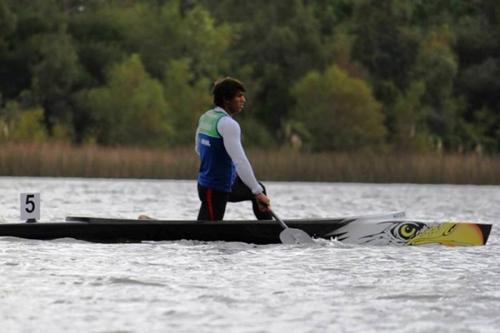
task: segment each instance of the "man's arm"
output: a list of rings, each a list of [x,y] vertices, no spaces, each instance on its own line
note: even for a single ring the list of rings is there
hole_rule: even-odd
[[[236,121],[229,117],[224,117],[218,122],[217,129],[223,138],[224,146],[235,165],[237,173],[241,179],[250,189],[252,193],[256,195],[263,192],[263,189],[258,182],[254,174],[253,170],[241,144],[241,132],[239,124]]]

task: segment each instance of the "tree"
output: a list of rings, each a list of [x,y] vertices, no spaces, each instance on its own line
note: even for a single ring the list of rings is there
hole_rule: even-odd
[[[472,150],[478,147],[489,152],[500,152],[500,2],[493,0],[316,0],[308,0],[235,2],[231,0],[107,0],[0,0],[0,108],[15,101],[21,110],[41,110],[48,135],[67,137],[78,143],[93,135],[106,144],[157,144],[167,141],[172,144],[192,144],[192,131],[198,116],[209,104],[209,86],[214,80],[226,76],[238,77],[246,84],[248,102],[240,120],[250,142],[262,146],[284,143],[294,135],[312,143],[317,137],[310,124],[297,119],[292,111],[302,102],[297,96],[296,84],[312,72],[322,77],[331,63],[350,80],[359,79],[373,89],[373,96],[381,105],[374,109],[382,110],[388,142],[403,150],[428,150],[440,142],[445,150]],[[134,79],[118,71],[139,73],[135,88],[120,86],[119,76],[127,83]],[[143,128],[134,133],[135,140],[130,141],[123,128]],[[356,143],[344,142],[348,148],[369,145],[358,136]],[[141,67],[131,61],[132,54],[137,54]],[[115,111],[116,106],[127,111],[125,116]],[[330,149],[315,141],[316,149]],[[150,141],[145,135],[151,131],[155,133]],[[114,116],[122,128],[114,128]],[[129,92],[122,99],[120,89]],[[341,149],[341,143],[335,143],[334,149]],[[137,105],[132,109],[124,100]]]
[[[330,58],[323,46],[321,35],[322,26],[315,16],[315,8],[303,0],[281,1],[269,1],[261,0],[236,4],[229,0],[205,0],[209,9],[219,21],[232,23],[234,40],[227,54],[232,59],[231,76],[246,77],[253,81],[251,85],[255,88],[249,111],[277,137],[282,133],[293,104],[290,88],[294,82],[302,77],[309,71],[313,69],[323,70],[329,62]]]
[[[110,67],[123,61],[127,56],[124,43],[125,33],[122,26],[116,22],[111,8],[103,7],[103,3],[93,8],[85,7],[84,11],[73,13],[70,18],[68,25],[68,32],[76,42],[76,46],[79,60],[82,68],[82,80],[86,87],[93,87],[104,84],[106,80],[106,74]]]
[[[231,41],[229,26],[225,24],[218,24],[206,9],[199,5],[194,5],[186,8],[181,0],[174,0],[161,3],[149,1],[139,1],[131,3],[111,6],[105,6],[97,11],[98,15],[116,30],[118,34],[118,40],[127,52],[139,54],[148,72],[157,79],[161,79],[168,65],[169,60],[187,58],[191,63],[191,69],[195,79],[206,77],[214,77],[229,64],[228,58],[224,56]]]
[[[0,0],[0,64],[7,64],[9,61],[9,43],[7,39],[8,35],[15,31],[16,23],[16,16],[12,12],[9,7],[5,0]],[[9,83],[5,82],[7,80],[0,80],[0,107],[2,107],[3,101],[3,94],[9,87]],[[9,70],[6,66],[0,65],[0,78],[8,77]]]
[[[349,77],[347,73],[335,66],[331,66],[323,74],[315,71],[309,73],[294,85],[293,94],[297,101],[297,105],[293,113],[293,119],[304,124],[311,138],[310,146],[315,150],[349,150],[380,147],[383,143],[386,133],[383,123],[383,116],[381,112],[381,106],[374,98],[371,90],[363,81]]]
[[[144,68],[139,55],[135,54],[120,64],[112,67],[109,73],[107,85],[103,87],[90,90],[86,96],[86,103],[95,121],[95,131],[97,142],[105,145],[164,146],[168,144],[172,134],[169,116],[169,107],[165,100],[161,83],[151,78]]]
[[[22,91],[31,89],[32,75],[33,66],[38,62],[40,56],[38,52],[41,46],[41,35],[58,31],[64,24],[64,18],[58,9],[54,0],[40,1],[35,1],[21,0],[17,1],[7,0],[2,0],[0,3],[1,10],[0,25],[1,30],[0,35],[0,71],[2,80],[0,80],[0,89],[6,99],[15,99]],[[4,49],[2,52],[2,43]]]
[[[415,50],[418,45],[418,36],[411,26],[412,2],[407,0],[362,0],[355,8],[353,20],[356,37],[353,47],[353,58],[365,66],[369,71],[373,82],[376,95],[383,102],[389,104],[395,101],[397,94],[408,86],[409,80],[408,75],[415,61]]]
[[[171,60],[166,70],[164,81],[165,94],[171,111],[170,123],[175,130],[173,133],[172,141],[178,144],[193,144],[194,133],[198,120],[202,113],[209,109],[212,103],[209,91],[211,82],[206,79],[202,79],[195,81],[190,68],[190,61],[187,59]]]
[[[466,132],[470,141],[469,146],[475,147],[477,145],[483,146],[486,151],[500,151],[500,116],[498,112],[500,108],[500,98],[498,92],[500,88],[500,3],[496,1],[486,0],[472,2],[465,2],[463,15],[458,19],[456,30],[457,40],[455,48],[460,68],[455,84],[455,94],[461,97],[466,108],[462,117],[466,125]]]
[[[415,68],[412,73],[416,79],[423,82],[426,88],[425,92],[422,96],[422,117],[431,135],[438,141],[443,143],[445,149],[456,149],[463,144],[459,134],[461,132],[460,123],[460,117],[461,109],[460,104],[453,94],[453,87],[458,71],[458,63],[452,48],[454,41],[454,36],[449,27],[445,25],[432,30],[422,39],[417,57]]]
[[[45,121],[49,130],[57,123],[72,124],[73,118],[71,100],[74,85],[80,80],[80,67],[76,50],[73,44],[71,37],[65,32],[51,34],[47,34],[40,36],[40,42],[41,44],[39,49],[40,61],[33,66],[32,89],[36,101],[45,107]]]
[[[393,124],[394,128],[391,134],[392,142],[397,150],[409,152],[418,151],[424,152],[432,150],[434,142],[432,141],[431,136],[428,132],[423,110],[423,97],[426,91],[426,84],[422,81],[416,81],[411,83],[409,87],[405,93],[400,95],[396,101],[393,110]]]
[[[5,38],[10,34],[15,31],[17,18],[10,8],[5,0],[0,0],[0,52],[5,52],[6,47],[5,42],[6,44]]]
[[[43,121],[44,110],[40,107],[22,108],[17,102],[9,102],[4,108],[0,108],[0,143],[3,141],[22,141],[42,143],[47,140],[47,133]]]

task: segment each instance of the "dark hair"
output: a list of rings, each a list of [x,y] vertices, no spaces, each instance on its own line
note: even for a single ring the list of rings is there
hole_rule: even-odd
[[[212,92],[213,96],[213,101],[216,106],[223,107],[224,105],[224,101],[234,98],[239,91],[245,92],[245,89],[243,83],[236,79],[229,77],[225,77],[227,78],[220,79],[215,82]]]

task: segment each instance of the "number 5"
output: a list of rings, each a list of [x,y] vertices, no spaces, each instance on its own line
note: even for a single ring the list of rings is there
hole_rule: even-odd
[[[20,200],[20,204],[21,220],[23,220],[32,222],[40,219],[40,193],[21,193]]]
[[[34,194],[28,194],[26,197],[26,206],[25,208],[26,212],[31,213],[33,213],[35,210],[35,203],[33,199],[35,198]]]

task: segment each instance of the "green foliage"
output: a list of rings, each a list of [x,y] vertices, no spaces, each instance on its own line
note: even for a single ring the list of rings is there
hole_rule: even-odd
[[[426,85],[422,80],[411,83],[405,94],[400,95],[396,101],[393,111],[394,123],[394,129],[392,136],[394,144],[399,151],[410,151],[424,152],[432,150],[434,142],[432,140],[425,123],[422,110],[423,106],[422,101],[424,95],[426,91]]]
[[[463,130],[463,136],[467,139],[463,141],[470,143],[464,148],[468,150],[477,150],[479,149],[489,151],[494,151],[494,147],[498,147],[498,138],[500,138],[500,127],[498,123],[498,115],[486,108],[484,108],[474,112],[474,118],[470,121],[461,123]],[[492,124],[497,124],[496,128],[491,128]]]
[[[261,0],[236,4],[229,0],[206,1],[217,19],[224,21],[228,21],[234,25],[235,40],[230,49],[229,55],[233,59],[232,76],[238,76],[240,69],[250,65],[252,71],[251,80],[257,82],[252,105],[249,110],[278,138],[293,106],[290,89],[294,82],[313,69],[323,69],[331,60],[323,46],[320,23],[314,15],[315,9],[299,0],[273,2]]]
[[[245,147],[260,147],[266,149],[276,148],[276,141],[263,124],[255,118],[246,116],[242,114],[238,116],[238,122],[240,123],[242,134],[242,142]]]
[[[40,35],[40,41],[41,45],[39,49],[40,59],[33,67],[32,74],[32,89],[37,101],[46,107],[45,119],[51,129],[54,124],[61,121],[70,121],[72,116],[70,98],[73,87],[78,81],[80,77],[80,67],[76,51],[71,38],[67,33],[63,33]]]
[[[304,0],[235,2],[231,0],[136,0],[132,1],[72,0],[0,0],[0,108],[2,112],[0,130],[5,141],[14,123],[4,114],[16,103],[20,114],[42,109],[41,125],[33,114],[28,121],[42,126],[48,139],[115,145],[191,145],[198,116],[211,105],[210,85],[219,77],[230,76],[240,78],[248,89],[246,111],[238,117],[244,131],[246,144],[260,146],[292,145],[298,148],[301,144],[323,150],[348,150],[363,147],[370,149],[385,142],[394,149],[409,151],[435,150],[500,152],[500,2],[493,0],[421,0]],[[340,134],[331,142],[320,141],[327,137],[327,125],[315,123],[314,119],[328,120]],[[303,119],[295,112],[306,109],[304,98],[318,109],[307,108],[315,117]],[[358,98],[372,111],[362,111],[352,101]],[[348,85],[346,89],[327,78],[328,74]],[[335,96],[337,103],[327,108],[327,96]]]
[[[106,86],[90,90],[87,96],[87,104],[93,115],[97,125],[95,129],[98,143],[109,145],[132,145],[165,146],[169,141],[171,134],[171,128],[169,120],[168,106],[165,100],[161,83],[151,78],[145,70],[139,55],[133,55],[123,63],[111,68]]]
[[[0,41],[6,36],[7,36],[14,31],[16,24],[16,17],[7,4],[7,0],[0,0]]]
[[[47,138],[47,133],[43,123],[44,110],[39,107],[25,109],[20,107],[18,103],[10,102],[4,108],[0,110],[0,142],[5,141],[25,142],[27,141],[39,143],[45,142]]]
[[[191,62],[192,70],[196,77],[203,77],[214,78],[222,72],[228,71],[229,60],[225,55],[231,43],[231,27],[226,24],[217,25],[214,19],[207,10],[198,5],[181,15],[177,12],[177,20],[172,17],[172,13],[165,13],[162,22],[168,23],[168,27],[174,29],[174,23],[179,34],[178,39],[181,40],[178,57],[182,55],[183,58],[188,57]],[[178,23],[179,17],[184,18]]]
[[[30,89],[33,74],[32,71],[33,66],[39,61],[39,50],[42,45],[42,41],[39,37],[44,34],[53,33],[61,29],[64,24],[64,19],[61,15],[54,1],[50,0],[44,1],[32,1],[22,0],[18,1],[8,0],[3,0],[3,16],[0,21],[5,31],[0,32],[0,44],[4,44],[5,48],[0,47],[0,90],[7,99],[15,99],[25,90]],[[2,35],[5,37],[2,43]]]
[[[345,150],[375,148],[383,144],[385,135],[385,129],[383,125],[383,116],[381,112],[381,105],[374,99],[371,89],[361,80],[349,77],[347,73],[335,66],[331,66],[323,73],[311,72],[302,79],[298,81],[294,88],[294,95],[297,101],[297,106],[294,111],[294,118],[303,123],[307,129],[311,138],[311,147],[315,150]]]
[[[459,121],[460,105],[453,95],[453,83],[455,82],[458,71],[458,64],[455,56],[452,50],[452,46],[454,42],[454,37],[448,26],[442,26],[431,31],[422,40],[414,72],[415,77],[424,82],[427,88],[422,101],[425,106],[422,110],[422,115],[432,136],[444,144],[445,148],[457,150],[460,145],[459,132],[461,131]]]
[[[173,131],[172,142],[179,144],[192,144],[194,135],[193,130],[197,125],[198,120],[202,113],[211,108],[211,100],[209,92],[210,81],[206,79],[201,79],[194,81],[190,66],[190,61],[187,59],[173,60],[168,64],[164,80],[164,85],[165,95],[171,111],[170,123],[175,130]]]
[[[391,100],[383,99],[384,95],[379,92],[378,81],[390,80],[401,90],[406,89],[408,82],[408,75],[415,60],[415,50],[418,45],[418,37],[411,25],[412,6],[410,0],[362,0],[356,5],[354,17],[356,36],[356,40],[353,46],[353,58],[359,61],[368,69],[373,80],[377,94],[385,102],[391,102]]]
[[[160,4],[148,1],[141,1],[135,2],[131,5],[104,6],[97,10],[97,17],[87,18],[101,25],[108,27],[108,31],[114,39],[120,41],[124,49],[131,53],[138,53],[141,57],[146,68],[154,77],[159,78],[164,74],[169,61],[173,59],[188,58],[191,62],[192,69],[195,76],[201,76],[214,77],[230,63],[223,55],[230,43],[229,26],[222,24],[218,26],[207,10],[200,6],[196,6],[183,11],[182,0],[174,0]],[[76,25],[74,29],[81,29]]]
[[[119,25],[113,17],[113,13],[105,8],[98,7],[94,10],[85,10],[72,16],[67,29],[74,39],[78,41],[77,47],[78,57],[83,68],[82,75],[85,82],[89,86],[104,84],[106,77],[106,71],[113,65],[122,62],[126,57],[125,45],[123,45],[124,36],[123,27]]]

